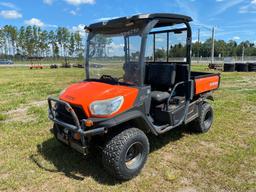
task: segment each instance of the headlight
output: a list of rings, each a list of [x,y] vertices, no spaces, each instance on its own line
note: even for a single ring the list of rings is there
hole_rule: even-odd
[[[90,104],[90,110],[93,115],[108,115],[112,114],[116,112],[120,109],[122,105],[124,100],[123,96],[119,96],[114,98],[106,100],[96,101]]]

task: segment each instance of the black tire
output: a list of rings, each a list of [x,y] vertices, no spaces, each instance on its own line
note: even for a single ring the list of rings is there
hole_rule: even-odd
[[[148,139],[144,132],[136,128],[129,128],[116,135],[111,139],[107,142],[103,149],[102,154],[102,161],[103,165],[107,172],[116,178],[120,180],[128,180],[138,175],[141,170],[146,162],[149,151],[149,144]]]
[[[235,70],[235,64],[231,63],[225,63],[224,66],[224,72],[234,72]]]
[[[199,111],[199,117],[192,122],[191,123],[192,129],[196,132],[200,133],[204,133],[208,132],[212,125],[214,116],[213,110],[210,104],[208,103],[203,103],[200,108]]]
[[[249,63],[248,66],[248,70],[251,72],[256,72],[256,63]]]
[[[248,64],[246,63],[236,63],[235,66],[237,72],[248,72]]]

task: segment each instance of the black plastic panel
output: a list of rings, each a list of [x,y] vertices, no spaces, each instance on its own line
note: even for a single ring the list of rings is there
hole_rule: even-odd
[[[75,124],[75,123],[70,113],[66,110],[65,105],[58,103],[60,104],[57,104],[56,110],[57,116],[56,114],[57,119],[58,119],[65,122],[66,123]],[[81,120],[86,118],[84,111],[81,106],[79,106],[71,105],[71,106],[76,114],[79,120],[80,122]]]

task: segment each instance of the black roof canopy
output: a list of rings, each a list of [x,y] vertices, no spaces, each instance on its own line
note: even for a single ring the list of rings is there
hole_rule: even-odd
[[[179,24],[192,21],[192,18],[184,15],[165,13],[156,13],[152,14],[144,14],[136,15],[128,17],[122,17],[115,19],[100,22],[92,24],[85,28],[93,32],[97,32],[107,34],[116,33],[120,33],[128,31],[131,29],[137,28],[140,29],[146,25],[146,24],[152,20],[156,19],[160,20],[159,21],[155,27],[159,27],[170,26],[175,24]]]

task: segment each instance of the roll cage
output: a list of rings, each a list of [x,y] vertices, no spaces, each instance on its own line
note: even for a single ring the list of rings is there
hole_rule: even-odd
[[[187,31],[186,44],[186,62],[182,63],[188,65],[186,73],[186,78],[185,83],[188,83],[190,79],[191,52],[191,38],[192,34],[191,29],[189,22],[193,20],[190,17],[182,15],[174,14],[146,14],[144,15],[137,15],[130,17],[123,17],[116,19],[95,23],[85,27],[86,32],[88,32],[87,44],[85,61],[86,79],[88,80],[90,79],[89,70],[89,52],[90,40],[97,34],[104,34],[108,35],[119,34],[123,34],[125,38],[131,34],[139,34],[141,37],[141,45],[139,58],[140,78],[139,86],[144,86],[145,76],[145,64],[146,66],[145,58],[145,54],[148,35],[152,34],[154,38],[154,54],[155,52],[155,35],[159,33],[165,33],[169,34],[171,32],[178,33],[183,31]],[[165,30],[151,31],[152,29],[177,25],[178,24],[184,24],[186,28],[173,29]],[[161,63],[169,63],[168,55],[166,61]],[[169,46],[167,43],[167,50]],[[154,63],[155,61],[155,55],[154,57]],[[166,53],[168,54],[168,49]]]

